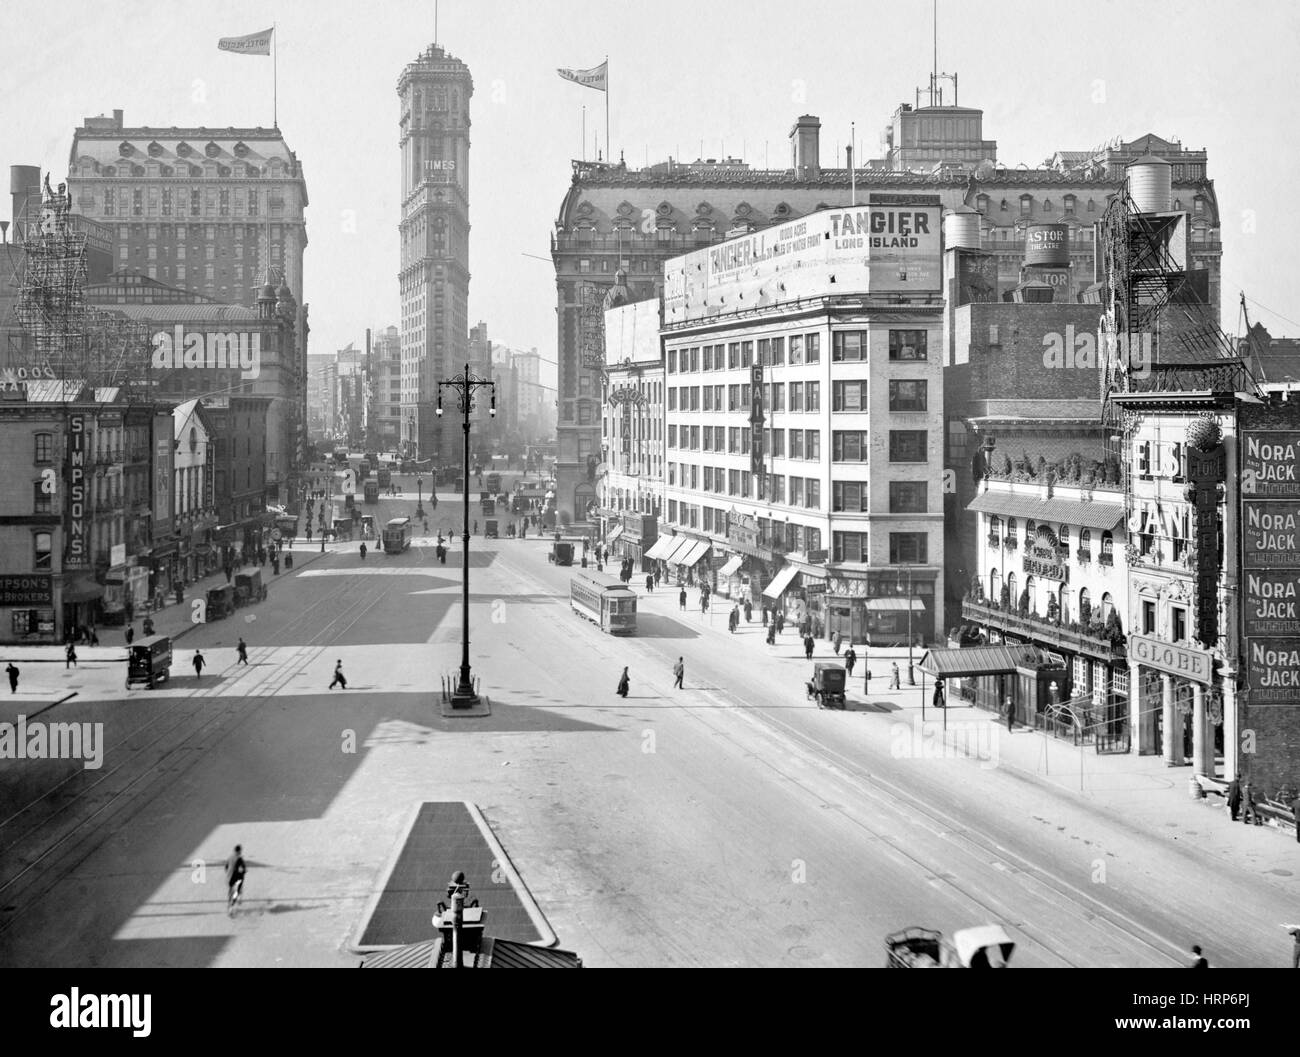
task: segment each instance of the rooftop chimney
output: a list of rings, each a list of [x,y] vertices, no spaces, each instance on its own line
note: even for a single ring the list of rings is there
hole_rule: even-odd
[[[801,115],[792,128],[790,134],[792,154],[792,165],[797,174],[816,177],[820,173],[819,150],[819,137],[820,123],[819,118],[813,115]]]
[[[116,129],[120,129],[123,127],[124,111],[121,109],[113,109],[113,116]]]

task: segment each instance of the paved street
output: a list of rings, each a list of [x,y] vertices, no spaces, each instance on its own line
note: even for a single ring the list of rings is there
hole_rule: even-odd
[[[572,614],[566,597],[570,570],[547,565],[545,541],[472,542],[472,664],[493,704],[491,717],[442,719],[434,697],[440,676],[459,664],[460,550],[439,566],[429,545],[392,557],[339,547],[274,580],[269,600],[182,636],[169,689],[123,692],[120,660],[90,660],[74,673],[78,695],[40,715],[43,720],[105,723],[103,767],[23,761],[20,780],[0,786],[0,965],[355,965],[352,944],[414,809],[424,801],[469,801],[480,807],[563,946],[580,952],[589,965],[877,965],[885,933],[912,924],[950,929],[1001,921],[1021,943],[1016,962],[1025,966],[1178,965],[1196,942],[1220,965],[1284,965],[1300,895],[1300,845],[1272,830],[1229,825],[1222,809],[1188,800],[1185,774],[1147,758],[1097,757],[1020,729],[1011,735],[984,713],[951,708],[949,740],[919,725],[922,688],[884,691],[891,655],[872,657],[874,691],[864,703],[857,678],[848,711],[820,711],[803,696],[807,667],[793,633],[769,648],[757,622],[729,635],[724,609],[679,611],[675,590],[641,595],[640,637],[615,641]],[[227,919],[220,864],[238,842],[250,862],[246,910]],[[62,662],[26,662],[33,684],[59,684]],[[342,660],[349,688],[326,690],[336,660]],[[673,691],[671,664],[684,656],[686,690]],[[249,666],[237,666],[233,646],[239,634],[250,644]],[[630,668],[630,697],[613,694],[622,665]],[[188,665],[196,647],[210,660],[200,680]]]

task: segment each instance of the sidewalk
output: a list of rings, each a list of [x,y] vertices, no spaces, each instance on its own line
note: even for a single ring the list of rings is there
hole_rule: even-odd
[[[225,571],[219,570],[215,573],[185,586],[183,603],[177,604],[173,595],[165,607],[151,614],[156,634],[169,636],[175,641],[199,626],[192,621],[194,599],[205,599],[208,589],[226,585]],[[239,573],[260,570],[268,592],[274,592],[277,584],[326,555],[356,547],[356,543],[327,543],[324,555],[317,540],[309,547],[304,540],[296,540],[294,549],[283,552],[293,554],[294,568],[287,571],[282,561],[280,575],[272,574],[269,559],[266,566],[246,565],[232,569],[231,583]],[[126,659],[125,626],[98,627],[100,646],[76,645],[79,666],[109,663],[119,664]],[[65,645],[15,645],[0,648],[0,669],[11,660],[21,668],[23,663],[65,663]],[[139,615],[133,623],[136,641],[143,637],[143,616]],[[20,691],[27,680],[24,675],[20,680]]]
[[[999,767],[1019,774],[1032,784],[1051,786],[1054,791],[1093,805],[1121,824],[1140,826],[1154,838],[1186,842],[1204,852],[1256,871],[1277,885],[1300,895],[1300,845],[1290,827],[1233,825],[1222,797],[1192,798],[1188,786],[1195,773],[1190,765],[1168,767],[1160,756],[1097,753],[1092,745],[1079,746],[1018,723],[1010,733],[1002,716],[953,699],[942,710],[932,706],[934,680],[918,668],[925,649],[913,649],[916,685],[907,685],[908,648],[870,648],[871,694],[864,693],[865,646],[857,644],[854,674],[848,681],[847,711],[887,725],[886,734],[896,734],[899,722],[947,753],[966,756],[982,767]],[[789,624],[773,646],[766,645],[766,632],[758,611],[749,625],[742,620],[735,634],[726,629],[732,601],[713,595],[708,614],[700,614],[698,588],[687,588],[687,609],[679,609],[679,587],[665,583],[650,593],[633,578],[639,605],[688,622],[693,628],[792,669],[791,678],[782,681],[796,694],[816,661],[843,663],[843,649],[838,657],[829,642],[818,639],[811,662],[806,659],[802,640]],[[889,690],[892,663],[898,663],[901,689]]]

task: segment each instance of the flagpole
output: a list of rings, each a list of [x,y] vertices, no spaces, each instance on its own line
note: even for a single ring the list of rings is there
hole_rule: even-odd
[[[606,77],[605,88],[606,130],[606,161],[612,164],[612,157],[609,130],[609,99],[610,93],[609,88],[610,82],[608,66],[608,54],[605,61],[605,75]]]
[[[273,128],[278,129],[278,34],[276,31],[276,23],[273,22],[273,29],[272,33],[273,43]]]

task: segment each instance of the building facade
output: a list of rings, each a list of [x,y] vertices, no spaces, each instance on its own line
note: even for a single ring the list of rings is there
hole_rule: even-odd
[[[178,405],[173,413],[174,431],[173,505],[178,548],[178,584],[191,583],[218,568],[218,556],[210,536],[218,524],[214,485],[215,447],[212,427],[200,402],[196,398]]]
[[[670,567],[708,560],[702,575],[810,622],[815,634],[882,644],[932,640],[939,627],[943,589],[943,465],[942,312],[938,197],[878,195],[862,207],[816,213],[771,234],[746,236],[685,256],[665,267],[664,345],[666,360],[666,524],[709,547],[674,551],[664,559]]]
[[[474,86],[468,66],[434,43],[404,69],[399,79],[401,168],[400,274],[402,370],[401,399],[405,454],[447,465],[459,459],[458,423],[436,417],[437,381],[450,379],[462,370],[468,354],[468,288],[470,99]]]

